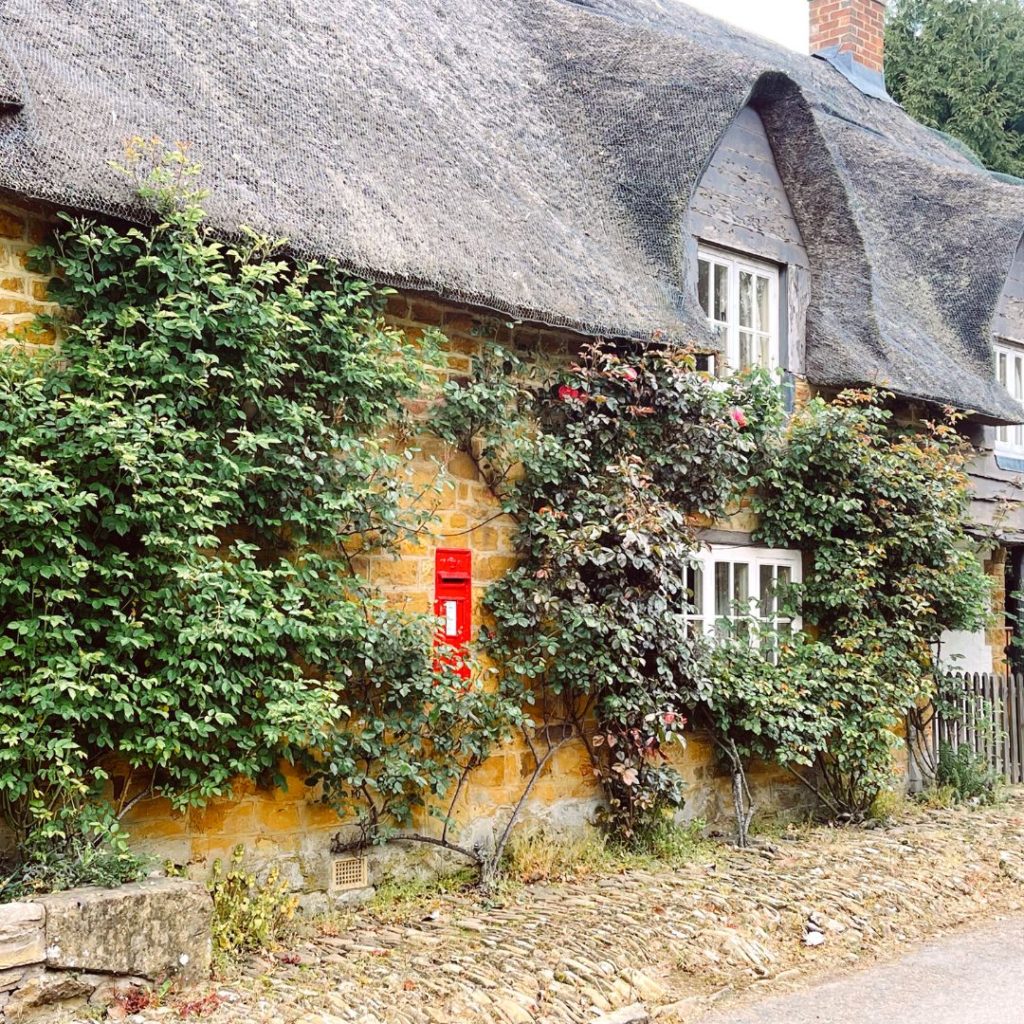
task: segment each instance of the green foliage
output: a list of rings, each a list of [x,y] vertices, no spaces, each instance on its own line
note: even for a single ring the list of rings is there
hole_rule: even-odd
[[[390,922],[403,920],[416,913],[420,920],[442,896],[467,890],[477,881],[477,873],[472,869],[466,868],[434,877],[417,876],[400,878],[385,876],[377,885],[368,907],[380,921]]]
[[[917,121],[955,136],[973,150],[988,168],[1024,177],[1024,10],[1018,0],[897,0],[891,5],[886,35],[886,79],[890,93]]]
[[[244,868],[244,847],[240,845],[233,850],[231,860],[226,870],[219,858],[214,862],[208,887],[213,903],[212,933],[214,957],[221,962],[239,954],[265,949],[281,936],[296,910],[298,902],[289,894],[287,885],[281,881],[277,867],[272,867],[262,881]]]
[[[144,877],[147,866],[146,860],[132,853],[128,846],[128,837],[120,828],[110,808],[89,798],[91,794],[81,792],[79,800],[65,800],[53,811],[38,805],[33,808],[36,817],[17,858],[0,871],[0,903],[28,898],[37,894],[88,885],[112,887]]]
[[[656,345],[633,349],[601,343],[585,349],[577,365],[553,382],[523,382],[506,354],[494,359],[498,380],[464,387],[451,383],[434,426],[439,435],[473,453],[504,507],[518,521],[517,548],[521,564],[488,590],[485,601],[494,625],[482,633],[483,648],[501,669],[501,693],[531,705],[537,722],[570,724],[587,741],[606,794],[610,829],[623,840],[638,838],[668,810],[683,804],[681,778],[666,762],[666,751],[681,739],[686,714],[704,670],[702,641],[690,635],[686,579],[697,545],[695,516],[723,515],[740,482],[756,477],[761,439],[776,419],[777,405],[770,382],[759,376],[717,381],[694,371],[693,356]]]
[[[60,355],[35,356],[7,347],[0,354],[0,644],[0,813],[23,837],[35,826],[35,805],[58,806],[64,795],[101,784],[111,754],[130,770],[119,812],[147,793],[165,794],[179,807],[228,793],[235,776],[273,782],[282,757],[304,765],[339,810],[358,802],[376,823],[407,819],[413,806],[447,786],[502,728],[505,706],[477,685],[466,687],[432,653],[433,618],[407,616],[390,608],[368,587],[352,558],[390,549],[430,519],[415,507],[405,401],[434,386],[435,338],[412,344],[382,321],[387,292],[351,278],[330,264],[288,261],[269,240],[251,234],[230,245],[207,234],[193,164],[174,152],[163,157],[140,191],[158,215],[150,228],[130,227],[65,216],[53,242],[34,252],[35,267],[56,270],[49,296],[62,307]]]
[[[833,691],[836,684],[837,660],[831,648],[797,631],[781,638],[759,633],[753,626],[744,636],[720,636],[712,648],[710,673],[699,689],[699,722],[724,744],[735,743],[742,758],[756,757],[769,761],[782,759],[791,766],[813,766],[835,726]],[[765,646],[774,641],[773,657],[766,657]]]
[[[1000,778],[989,766],[986,757],[976,754],[966,744],[954,748],[950,743],[940,743],[935,783],[940,791],[947,788],[955,803],[989,804],[996,802]]]
[[[746,749],[794,767],[815,765],[823,782],[822,795],[836,813],[862,815],[891,776],[895,729],[913,704],[931,697],[936,684],[930,649],[944,629],[977,629],[984,621],[989,586],[965,530],[969,494],[964,465],[968,450],[952,425],[923,423],[907,429],[898,425],[875,393],[846,392],[831,404],[817,399],[795,415],[762,476],[755,508],[760,514],[759,539],[770,546],[800,548],[813,557],[796,595],[813,639],[793,638],[782,645],[776,663],[756,661],[742,644],[723,650],[715,679],[729,678],[729,697],[737,702],[724,716]],[[712,703],[726,701],[720,690]]]

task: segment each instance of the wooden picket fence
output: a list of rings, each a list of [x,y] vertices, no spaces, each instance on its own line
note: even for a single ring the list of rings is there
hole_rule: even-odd
[[[932,752],[937,752],[941,743],[947,743],[956,748],[966,745],[977,755],[984,757],[990,767],[1011,783],[1024,783],[1024,674],[1003,675],[974,673],[958,676],[963,689],[952,696],[952,703],[958,707],[958,714],[948,719],[934,712],[921,723],[930,735],[926,737]]]

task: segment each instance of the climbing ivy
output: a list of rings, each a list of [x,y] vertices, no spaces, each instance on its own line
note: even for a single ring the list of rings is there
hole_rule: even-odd
[[[473,454],[506,512],[515,518],[520,565],[490,587],[484,600],[493,620],[480,639],[484,651],[499,667],[502,693],[529,706],[539,728],[585,742],[607,799],[607,822],[617,837],[638,841],[668,810],[683,805],[682,780],[666,756],[683,738],[683,728],[706,671],[704,641],[694,634],[688,619],[687,573],[698,547],[699,519],[723,516],[759,466],[763,437],[778,418],[774,387],[761,375],[735,377],[726,382],[695,371],[693,355],[661,345],[621,346],[602,342],[584,348],[577,364],[549,380],[524,380],[521,368],[506,351],[490,360],[491,371],[470,385],[450,384],[433,429]]]
[[[945,421],[898,423],[885,395],[871,391],[846,391],[830,402],[817,398],[808,403],[771,442],[754,507],[761,517],[756,538],[770,546],[802,549],[807,560],[804,581],[788,596],[800,609],[810,637],[794,637],[782,645],[775,661],[753,658],[747,644],[723,643],[716,655],[716,679],[729,681],[714,698],[722,713],[719,722],[746,750],[782,762],[813,788],[835,815],[859,817],[867,811],[878,792],[892,781],[897,732],[909,709],[933,696],[937,682],[931,649],[944,629],[976,630],[984,623],[989,589],[968,530],[969,482],[964,469],[971,450],[956,429],[951,412]],[[722,708],[723,693],[738,701],[738,707]]]
[[[436,339],[428,336],[413,344],[381,318],[388,292],[347,276],[330,263],[288,261],[273,242],[249,233],[229,243],[208,234],[195,168],[182,152],[170,152],[140,181],[140,197],[155,213],[145,228],[62,215],[54,240],[33,253],[35,269],[53,271],[49,297],[60,306],[58,354],[0,349],[0,813],[21,837],[58,818],[85,793],[110,803],[119,816],[147,795],[164,794],[178,807],[229,793],[235,777],[274,783],[282,758],[298,763],[339,811],[357,807],[382,830],[409,818],[416,807],[445,788],[505,730],[511,710],[477,684],[467,686],[432,655],[433,619],[391,609],[367,583],[358,561],[428,526],[430,514],[413,487],[406,400],[429,391],[436,379]],[[128,170],[144,167],[154,154],[136,143]]]
[[[984,615],[988,588],[966,532],[968,493],[964,464],[969,452],[952,422],[897,424],[883,394],[848,391],[832,401],[816,398],[783,424],[771,382],[757,376],[718,381],[695,371],[690,355],[655,346],[644,349],[602,343],[585,349],[578,366],[547,381],[528,381],[508,352],[492,361],[492,372],[467,385],[452,383],[434,427],[471,454],[518,527],[520,566],[490,588],[485,600],[494,620],[481,642],[500,667],[503,691],[532,705],[535,719],[586,742],[607,797],[607,820],[618,836],[633,839],[684,799],[680,779],[664,755],[689,724],[708,732],[733,776],[739,839],[743,843],[753,810],[745,770],[754,756],[780,763],[813,788],[834,817],[860,817],[893,774],[897,729],[910,707],[932,695],[936,679],[930,649],[943,629],[976,629]],[[688,574],[700,546],[700,525],[725,515],[746,492],[760,518],[758,542],[805,551],[807,575],[775,595],[784,617],[802,615],[809,632],[762,635],[752,617],[737,634],[721,627],[711,639],[694,635],[688,621]]]

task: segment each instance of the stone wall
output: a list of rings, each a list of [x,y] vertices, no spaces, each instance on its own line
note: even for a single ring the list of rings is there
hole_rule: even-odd
[[[0,1022],[16,1024],[52,1004],[103,1006],[133,989],[142,989],[167,981],[193,984],[207,978],[210,972],[212,900],[201,884],[183,879],[154,879],[110,889],[88,887],[47,895],[31,902],[0,904]]]
[[[0,203],[0,344],[16,342],[38,345],[54,343],[54,335],[52,331],[35,327],[34,322],[38,314],[53,312],[56,307],[46,301],[46,292],[49,276],[28,270],[28,251],[45,240],[53,222],[52,214],[45,209]]]

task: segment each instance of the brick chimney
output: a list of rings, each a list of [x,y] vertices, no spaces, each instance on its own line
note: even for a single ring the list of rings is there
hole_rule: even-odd
[[[854,61],[871,71],[881,74],[884,69],[884,30],[885,0],[810,0],[810,50],[812,54],[833,50],[851,55]]]

